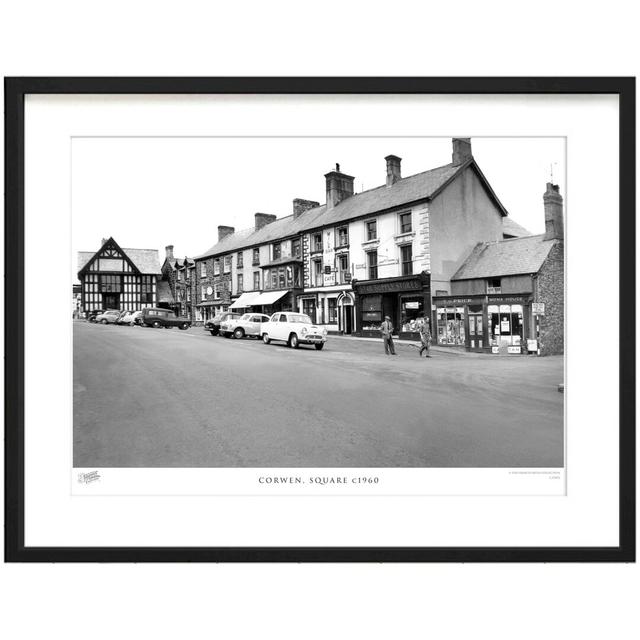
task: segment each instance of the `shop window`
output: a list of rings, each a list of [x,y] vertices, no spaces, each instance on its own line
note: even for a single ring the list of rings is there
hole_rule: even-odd
[[[363,297],[362,302],[362,316],[363,328],[366,330],[373,330],[378,328],[382,320],[382,295],[368,295]]]
[[[366,240],[369,241],[377,239],[377,220],[366,221]]]
[[[282,253],[281,248],[281,244],[279,243],[274,243],[272,246],[272,256],[273,260],[277,260],[277,259],[281,258]]]
[[[368,272],[368,278],[373,280],[378,278],[378,258],[377,251],[371,251],[367,252]]]
[[[308,316],[314,324],[317,322],[316,315],[316,303],[314,299],[303,299],[303,313]]]
[[[412,245],[405,245],[401,247],[401,253],[402,275],[412,275],[413,271],[412,252]]]
[[[464,307],[443,307],[437,309],[437,334],[438,344],[459,346],[465,344],[465,328]]]
[[[328,324],[337,324],[337,298],[327,298]]]
[[[412,216],[411,212],[408,212],[399,214],[399,220],[400,232],[401,234],[410,233],[412,230]]]
[[[252,264],[255,265],[259,265],[260,263],[260,259],[259,248],[255,248],[253,249],[253,253]]]
[[[243,252],[238,252],[237,255],[237,268],[242,268],[243,266]]]
[[[487,280],[487,294],[501,294],[501,278],[491,279]]]
[[[491,346],[519,346],[523,341],[524,324],[523,315],[523,306],[519,304],[509,305],[488,305],[488,312]]]
[[[336,245],[339,247],[343,247],[348,246],[349,242],[348,233],[348,227],[344,226],[346,227],[341,227],[337,229],[337,240]]]
[[[401,330],[404,332],[418,332],[418,321],[424,314],[424,299],[418,296],[401,298]]]
[[[260,290],[260,272],[254,272],[253,275],[253,288],[255,291]]]

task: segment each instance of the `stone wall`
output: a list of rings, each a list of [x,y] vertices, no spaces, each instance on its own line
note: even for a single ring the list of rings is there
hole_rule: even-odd
[[[556,241],[538,274],[537,283],[536,301],[545,303],[545,315],[540,318],[540,343],[541,355],[551,355],[564,354],[564,242]]]

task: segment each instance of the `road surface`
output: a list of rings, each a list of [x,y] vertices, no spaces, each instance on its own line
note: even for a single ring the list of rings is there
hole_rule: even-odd
[[[79,321],[74,323],[74,467],[559,467],[563,465],[563,394],[556,389],[563,380],[563,358],[513,357],[438,351],[429,359],[418,357],[416,348],[396,341],[397,357],[385,356],[382,343],[330,337],[323,352],[306,346],[296,350],[277,344],[266,345],[255,339],[238,340],[213,337],[195,326],[188,331],[97,325]]]

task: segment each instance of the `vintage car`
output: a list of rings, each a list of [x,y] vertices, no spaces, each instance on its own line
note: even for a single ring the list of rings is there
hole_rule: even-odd
[[[305,314],[294,312],[276,312],[271,317],[269,321],[263,324],[261,331],[263,340],[265,344],[269,344],[272,340],[283,341],[293,348],[297,348],[302,344],[313,344],[317,350],[322,350],[327,340],[327,331],[313,324],[309,316]]]
[[[95,322],[106,325],[107,324],[115,324],[120,316],[122,311],[116,310],[108,310],[95,316]]]
[[[141,323],[137,320],[142,316],[142,311],[127,311],[122,313],[116,324],[122,325],[126,325],[133,326]]]
[[[229,318],[223,321],[220,326],[220,334],[226,337],[232,336],[238,340],[247,336],[257,337],[261,337],[263,324],[269,321],[269,316],[258,313],[247,313],[238,318]]]
[[[191,325],[189,318],[177,316],[170,309],[156,308],[145,308],[142,312],[141,321],[144,326],[156,328],[162,327],[167,328],[172,328],[175,326],[182,330],[187,330]]]
[[[96,316],[101,314],[105,312],[105,310],[103,309],[98,309],[88,312],[87,317],[88,322],[96,322]]]
[[[213,337],[219,334],[221,323],[228,319],[239,319],[241,316],[241,314],[227,311],[217,314],[211,319],[205,322],[204,326],[204,330],[210,332]]]

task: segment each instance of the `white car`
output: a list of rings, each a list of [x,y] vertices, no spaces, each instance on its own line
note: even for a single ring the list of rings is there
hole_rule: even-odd
[[[269,321],[262,326],[262,337],[265,344],[269,344],[272,340],[283,341],[293,348],[297,348],[302,344],[313,344],[317,350],[322,350],[327,339],[327,330],[314,325],[308,315],[295,312],[276,312],[271,317]]]
[[[247,313],[238,318],[229,318],[223,321],[220,325],[220,334],[226,337],[233,335],[233,338],[240,339],[246,336],[259,337],[262,335],[262,326],[270,320],[268,315],[257,313]]]

